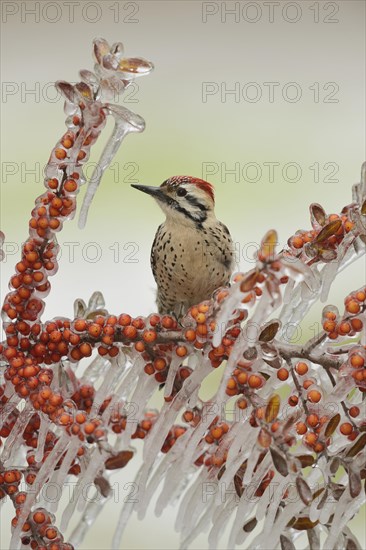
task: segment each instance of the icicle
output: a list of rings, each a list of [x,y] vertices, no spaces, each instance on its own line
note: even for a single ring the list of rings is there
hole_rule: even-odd
[[[331,262],[325,265],[323,269],[321,274],[322,280],[322,285],[320,297],[320,300],[323,304],[328,298],[330,288],[336,276],[339,271],[341,263],[344,258],[351,243],[354,238],[353,234],[350,234],[344,238],[340,244],[337,249],[337,258]]]
[[[355,261],[366,254],[366,249],[364,245],[361,246],[356,250],[355,248],[351,246],[347,251],[343,259],[342,259],[338,273],[340,273],[351,264]]]
[[[266,321],[266,320],[281,303],[281,297],[279,292],[277,291],[275,296],[268,291],[267,287],[264,287],[261,299],[257,304],[254,312],[251,317],[250,324],[256,328]]]
[[[304,507],[304,503],[300,499],[294,504],[289,504],[284,508],[282,513],[275,522],[272,532],[269,532],[266,539],[263,539],[262,544],[272,544],[270,543],[278,544],[281,535],[285,530],[288,524],[292,518],[297,516]],[[258,535],[255,540],[262,540],[261,535]]]
[[[272,496],[272,481],[265,490],[262,496],[258,500],[257,508],[256,511],[255,516],[258,522],[265,518],[267,511],[268,505],[271,500]],[[265,458],[268,471],[270,467],[271,460],[268,452]]]
[[[166,507],[175,497],[180,485],[182,485],[185,475],[188,473],[182,470],[174,464],[165,472],[164,480],[164,484],[161,492],[157,500],[155,508],[155,516],[160,517]]]
[[[145,439],[143,458],[146,464],[146,469],[150,466],[159,452],[163,444],[168,432],[176,417],[179,410],[184,406],[187,399],[191,392],[197,388],[208,374],[213,371],[209,360],[206,357],[202,362],[199,368],[194,371],[185,381],[181,389],[172,402],[164,404],[157,420]]]
[[[235,509],[238,505],[237,500],[234,495],[229,495],[227,502],[216,508],[215,514],[212,520],[212,527],[209,533],[208,540],[210,550],[216,550],[218,547],[219,538],[223,533],[226,527],[230,517]]]
[[[266,517],[262,531],[252,542],[252,548],[274,548],[277,546],[280,535],[290,519],[298,513],[305,506],[301,499],[299,499],[294,503],[292,501],[290,507],[288,504],[276,522],[276,516],[279,505],[281,501],[287,485],[292,481],[290,476],[283,477],[277,473],[270,484],[275,488],[272,494],[272,498],[267,510]],[[291,509],[292,513],[285,524],[283,525],[284,518],[289,509]]]
[[[253,532],[249,531],[249,532],[244,531],[243,527],[239,532],[238,533],[236,539],[236,544],[242,546],[245,542],[249,536],[253,536]],[[259,523],[259,521],[256,525],[255,530],[258,531],[263,528],[263,522]],[[251,543],[247,546],[247,548],[251,548]],[[244,526],[245,521],[244,523],[243,521],[243,526]]]
[[[206,402],[202,410],[202,414],[200,422],[196,426],[191,433],[191,437],[187,443],[184,451],[184,455],[182,465],[182,469],[184,470],[189,467],[193,460],[193,456],[197,447],[199,443],[203,437],[206,431],[220,410],[216,403]]]
[[[120,380],[119,384],[115,390],[115,393],[119,396],[121,400],[127,400],[131,393],[133,387],[137,384],[139,375],[140,375],[145,363],[141,356],[139,354],[134,361],[131,360],[127,365],[126,369],[121,380]]]
[[[319,522],[322,524],[326,524],[329,520],[330,517],[334,510],[336,504],[332,499],[328,499],[325,503],[323,507],[321,508],[319,518]]]
[[[92,483],[94,484],[94,481],[98,474],[98,473],[103,466],[105,461],[109,456],[109,454],[103,450],[102,450],[96,458],[95,461],[91,456],[91,463],[92,465],[90,469],[88,467],[83,477],[83,481],[80,488],[80,494],[76,497],[77,507],[77,512],[82,512],[85,508],[85,503],[82,497],[80,500],[79,496],[83,495],[86,487]],[[92,481],[90,480],[91,476],[93,479]]]
[[[112,161],[120,146],[122,141],[126,135],[131,132],[140,132],[144,130],[145,124],[144,120],[136,114],[121,106],[116,105],[106,104],[110,113],[115,118],[115,125],[113,131],[91,176],[81,209],[79,219],[79,229],[85,228],[89,209],[101,180],[104,173]]]
[[[329,534],[324,544],[324,548],[335,548],[337,539],[343,528],[359,509],[365,501],[365,495],[363,490],[356,498],[352,498],[349,492],[349,487],[347,487],[337,504],[335,508],[335,512]]]
[[[171,462],[169,469],[165,470],[164,482],[163,487],[157,501],[155,509],[155,514],[159,517],[167,506],[175,501],[177,501],[187,486],[189,477],[190,479],[196,470],[196,466],[185,469],[182,468],[178,457],[178,461]],[[181,448],[180,457],[184,451],[184,444]]]
[[[74,548],[78,548],[84,539],[84,538],[91,526],[95,523],[96,519],[102,510],[104,506],[111,496],[103,499],[99,493],[97,501],[91,502],[88,503],[81,518],[68,539],[68,542],[72,544]],[[117,548],[116,546],[111,548]]]
[[[12,404],[15,404],[15,407],[21,400],[21,399],[18,395],[14,393],[14,387],[11,381],[6,379],[5,386],[4,396],[8,398],[8,400],[5,406],[6,407]],[[2,404],[1,410],[4,411],[4,406]]]
[[[63,459],[60,469],[56,471],[53,477],[52,482],[58,488],[60,488],[60,493],[68,474],[68,472],[74,459],[78,449],[80,445],[80,441],[78,437],[74,436],[71,441],[68,449]],[[59,501],[49,503],[49,507],[50,511],[54,513],[56,512],[58,507]]]
[[[268,535],[272,530],[278,508],[281,501],[284,493],[291,480],[291,476],[282,477],[277,471],[271,482],[271,484],[274,489],[271,496],[271,501],[267,509],[266,514],[266,518],[264,528],[261,534],[264,537]]]
[[[121,439],[121,447],[128,446],[132,435],[136,429],[139,421],[143,416],[145,408],[149,399],[156,389],[156,382],[154,378],[155,377],[145,376],[140,384],[137,385],[133,394],[132,395],[128,405],[132,405],[136,407],[136,410],[132,410],[132,417],[127,412],[126,427]]]
[[[294,279],[289,279],[289,280],[285,288],[285,290],[283,298],[283,304],[287,304],[291,303],[293,291],[296,283]]]
[[[310,505],[308,515],[309,513],[309,517],[310,521],[315,522],[319,519],[321,511],[322,510],[318,508],[318,506],[324,494],[324,492],[322,492],[318,497],[314,499]]]
[[[191,485],[186,492],[180,504],[178,512],[176,516],[175,525],[176,531],[181,532],[186,528],[187,522],[192,504],[194,500],[197,496],[202,498],[202,494],[203,484],[208,482],[210,478],[210,474],[208,470],[204,470],[199,472],[199,474]]]
[[[179,462],[183,456],[186,444],[187,437],[190,435],[188,433],[189,429],[180,437],[178,439],[172,449],[162,458],[157,460],[157,467],[151,476],[149,482],[144,485],[140,482],[140,500],[137,511],[138,511],[138,518],[143,519],[145,515],[147,508],[150,503],[168,468],[174,463],[173,467],[182,469]]]
[[[48,431],[50,424],[48,418],[44,416],[44,413],[38,412],[40,420],[40,425],[39,429],[38,434],[37,448],[35,454],[35,461],[39,463],[42,459],[44,454],[44,447]]]
[[[62,455],[65,451],[69,443],[69,438],[67,434],[63,433],[39,470],[36,479],[35,488],[38,489],[27,493],[26,499],[23,505],[21,513],[18,519],[18,523],[13,532],[10,544],[11,550],[16,550],[19,546],[22,527],[29,514],[39,492],[43,487],[47,479],[51,477]]]
[[[112,541],[111,548],[116,549],[120,548],[121,541],[125,527],[132,513],[136,503],[132,500],[128,500],[122,507],[115,531],[113,537]],[[136,485],[139,486],[141,473],[141,467],[136,475],[135,480]]]
[[[337,259],[325,265],[321,273],[322,277],[322,288],[320,298],[320,300],[323,304],[328,298],[329,292],[332,284],[337,274],[339,267],[340,263],[339,259]]]
[[[214,501],[213,497],[216,492],[207,491],[211,484],[217,491],[217,483],[216,476],[211,473],[206,482],[208,486],[202,483],[198,484],[195,488],[195,490],[189,502],[189,506],[186,507],[182,524],[180,531],[183,540],[190,534],[197,518],[199,518],[201,515]]]
[[[106,370],[110,367],[110,360],[104,358],[98,354],[91,362],[86,369],[81,379],[83,382],[90,384],[94,384],[100,377],[105,375]]]
[[[257,500],[252,498],[251,499],[247,499],[244,492],[237,507],[237,509],[233,524],[231,530],[228,543],[228,548],[234,548],[238,532],[241,530],[245,522],[252,514],[252,512],[255,507],[257,503]]]
[[[243,485],[245,485],[249,484],[252,480],[253,472],[256,465],[258,461],[259,455],[261,454],[261,450],[256,446],[251,449],[251,452],[248,459],[247,466],[243,479]],[[252,430],[258,433],[258,430]]]
[[[158,461],[158,466],[156,470],[152,476],[148,484],[140,489],[140,500],[137,509],[138,519],[141,520],[144,518],[148,507],[158,487],[162,481],[164,477],[167,468],[166,463],[166,459],[168,456],[167,454],[162,460]]]
[[[6,463],[10,458],[15,446],[14,444],[18,442],[19,438],[22,438],[25,429],[31,418],[33,413],[32,406],[29,402],[27,402],[25,408],[20,412],[16,421],[9,435],[6,439],[2,452],[1,459],[2,457],[2,461],[6,466]]]
[[[213,346],[218,347],[226,330],[228,322],[233,312],[241,301],[244,295],[240,290],[240,286],[239,284],[231,288],[229,296],[224,301],[218,316],[216,320],[216,325],[221,328],[213,334]]]
[[[291,296],[291,301],[283,305],[282,309],[279,316],[279,320],[282,322],[282,326],[287,326],[292,315],[294,311],[299,304],[301,299],[301,283],[295,287],[293,292]],[[278,337],[280,335],[277,335],[277,339]]]
[[[264,523],[264,527],[251,543],[252,548],[258,550],[262,548],[271,548],[277,546],[280,536],[284,531],[287,525],[292,518],[297,516],[305,506],[301,499],[297,499],[296,502],[291,501],[282,509],[282,513],[275,519],[278,507],[278,503],[281,499],[284,491],[284,482],[276,485],[275,495],[269,507],[268,512],[271,516],[271,528],[267,527],[267,516]],[[279,491],[283,491],[280,495]],[[283,480],[287,478],[280,478]]]
[[[235,431],[233,441],[229,449],[227,459],[225,465],[225,470],[220,480],[223,484],[231,482],[239,468],[252,452],[253,445],[254,445],[257,438],[257,432],[246,423],[234,427]]]
[[[13,394],[9,400],[3,405],[1,405],[0,410],[1,414],[0,415],[0,429],[3,427],[9,417],[12,413],[17,407],[17,406],[21,400],[21,398],[16,394],[14,394],[14,386],[12,390]]]
[[[92,407],[90,413],[90,417],[96,416],[105,399],[107,398],[114,387],[117,366],[115,357],[110,360],[110,366],[104,375],[104,379],[101,385],[97,391],[94,398]]]
[[[164,397],[168,397],[171,395],[175,378],[179,368],[182,363],[182,358],[178,357],[179,356],[174,356],[169,366],[169,369],[167,379],[165,383],[164,393]]]
[[[69,502],[63,513],[61,521],[61,531],[65,531],[71,518],[71,517],[75,510],[80,497],[85,487],[91,484],[93,484],[98,471],[108,456],[108,454],[104,451],[99,452],[97,448],[91,454],[89,458],[89,462],[85,472],[80,476],[73,496],[73,500]],[[82,501],[80,506],[76,509],[81,512],[86,503]]]
[[[289,258],[284,255],[281,259],[281,263],[284,268],[284,274],[290,277],[293,282],[303,282],[314,292],[318,291],[320,287],[318,279],[312,268],[298,258],[292,257]]]
[[[224,403],[229,399],[226,393],[227,383],[228,379],[231,377],[233,368],[235,368],[237,361],[241,358],[243,353],[248,349],[250,342],[248,338],[253,337],[252,329],[256,335],[258,332],[258,325],[250,320],[246,325],[245,329],[235,343],[226,364],[224,374],[221,380],[220,385],[217,391],[215,399],[216,403],[220,404]]]
[[[195,527],[190,530],[190,532],[180,544],[180,549],[185,550],[201,532],[204,532],[208,530],[210,519],[212,514],[213,502],[210,502],[205,509],[205,510]]]
[[[245,440],[245,448],[250,447],[250,439],[253,435],[252,430],[248,430],[248,424],[246,423],[246,419],[244,419],[233,423],[230,429],[230,435],[232,440],[229,448],[225,465],[226,466],[225,475],[228,467],[237,459],[238,455],[242,456],[243,446]]]

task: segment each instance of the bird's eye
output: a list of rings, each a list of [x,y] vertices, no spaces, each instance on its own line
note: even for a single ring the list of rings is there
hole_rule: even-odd
[[[187,190],[181,187],[177,191],[177,195],[181,197],[185,196],[187,194]]]

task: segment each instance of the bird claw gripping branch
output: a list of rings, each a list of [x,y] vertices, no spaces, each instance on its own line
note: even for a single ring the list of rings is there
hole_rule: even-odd
[[[361,548],[346,524],[364,503],[366,428],[365,422],[366,362],[365,336],[366,286],[346,295],[343,313],[330,304],[324,307],[320,333],[301,346],[290,342],[295,330],[317,298],[325,299],[337,273],[365,254],[366,231],[366,177],[364,164],[360,184],[354,186],[353,202],[337,214],[326,214],[321,205],[310,205],[312,229],[297,231],[282,251],[276,252],[277,233],[269,230],[259,247],[253,271],[236,274],[230,287],[217,289],[210,299],[190,308],[179,324],[171,315],[152,314],[145,318],[108,314],[101,294],[95,292],[87,306],[81,299],[75,301],[75,317],[41,321],[45,298],[50,290],[49,277],[58,270],[56,234],[75,213],[77,192],[83,180],[82,168],[110,113],[116,120],[115,130],[102,155],[102,169],[110,161],[125,134],[143,129],[143,119],[124,109],[102,101],[122,92],[135,76],[147,74],[153,66],[142,58],[125,59],[120,42],[111,47],[102,39],[95,40],[96,72],[82,71],[80,84],[57,83],[66,98],[67,130],[53,150],[45,174],[46,192],[37,198],[29,224],[29,234],[3,304],[2,315],[6,340],[0,344],[1,375],[0,396],[0,502],[9,497],[14,507],[11,547],[38,550],[69,550],[80,543],[103,506],[111,497],[110,473],[126,466],[135,453],[130,446],[132,439],[144,439],[143,464],[136,476],[139,499],[129,499],[122,509],[111,547],[118,548],[125,523],[134,509],[142,518],[155,491],[162,486],[155,510],[159,513],[180,494],[177,525],[185,549],[200,531],[210,526],[209,547],[216,548],[228,522],[233,518],[228,547],[248,543],[250,548],[294,548],[295,539],[307,535],[311,550],[320,547],[320,533],[326,533],[324,548]],[[60,489],[71,479],[75,482],[74,493],[59,519],[59,500],[50,504],[45,495],[52,484]],[[198,392],[206,377],[223,364],[223,375],[218,388],[206,402]],[[159,411],[146,408],[153,393],[164,383],[164,403]],[[62,537],[71,517],[79,511],[82,517],[66,543]],[[81,218],[82,224],[99,179],[93,176]],[[101,497],[88,503],[83,496],[92,483]],[[90,364],[79,369],[79,360],[90,357]]]

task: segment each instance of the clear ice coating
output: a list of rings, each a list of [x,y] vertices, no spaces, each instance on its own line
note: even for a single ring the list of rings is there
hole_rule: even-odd
[[[88,185],[80,215],[80,227],[86,224],[88,211],[103,174],[127,134],[144,130],[143,118],[112,102],[136,77],[150,73],[153,64],[139,57],[125,58],[122,43],[109,44],[100,37],[94,41],[95,71],[80,70],[81,82],[74,85],[60,80],[57,85],[65,98],[67,130],[52,151],[45,173],[46,192],[36,199],[29,224],[29,239],[25,242],[2,309],[6,339],[0,345],[0,504],[8,497],[18,512],[12,523],[12,547],[72,550],[57,527],[64,531],[75,514],[81,517],[68,541],[78,547],[105,504],[110,503],[113,472],[122,470],[137,453],[132,446],[134,439],[143,440],[142,464],[135,479],[138,495],[121,506],[120,519],[111,546],[118,548],[128,518],[135,512],[141,520],[157,492],[155,512],[160,516],[170,504],[177,507],[176,529],[181,533],[181,548],[186,548],[201,531],[209,530],[209,548],[216,548],[221,537],[227,540],[230,547],[293,549],[298,541],[318,549],[322,531],[328,538],[324,548],[359,548],[347,525],[366,499],[362,486],[365,476],[366,351],[365,346],[366,287],[348,292],[343,308],[325,305],[318,334],[302,345],[291,340],[313,304],[326,298],[336,275],[366,253],[366,165],[362,166],[361,182],[353,187],[353,203],[343,208],[339,215],[330,215],[317,203],[310,205],[311,230],[297,230],[283,250],[276,252],[277,234],[273,229],[265,234],[255,258],[255,267],[248,273],[237,273],[229,287],[215,291],[211,299],[192,307],[183,319],[154,314],[132,318],[128,313],[110,315],[101,292],[95,291],[88,302],[76,298],[72,319],[61,317],[42,322],[44,299],[50,290],[49,279],[58,269],[57,231],[75,214],[77,193],[84,180],[82,166],[111,115],[115,126]],[[62,510],[62,500],[40,501],[42,487],[65,486],[71,477],[75,485],[74,498]],[[221,366],[221,378],[203,399],[207,377]],[[160,386],[163,403],[159,410],[149,408],[149,402]],[[90,485],[100,498],[89,505],[82,496]],[[5,238],[0,231],[0,247]]]
[[[65,112],[74,115],[78,110],[81,99],[84,103],[84,119],[91,124],[97,124],[98,118],[104,118],[109,115],[113,116],[115,123],[114,129],[90,178],[79,216],[79,228],[85,228],[88,212],[97,189],[106,170],[112,161],[124,138],[131,132],[142,132],[146,126],[143,118],[124,107],[110,103],[111,99],[116,100],[137,77],[147,75],[153,70],[153,64],[142,58],[126,58],[122,56],[124,51],[122,43],[116,43],[110,46],[107,41],[98,37],[94,42],[94,54],[96,61],[94,73],[88,70],[81,70],[80,75],[83,81],[74,85],[61,81],[57,82],[56,86],[66,99]],[[69,127],[74,126],[71,117]],[[89,108],[90,114],[86,116]]]

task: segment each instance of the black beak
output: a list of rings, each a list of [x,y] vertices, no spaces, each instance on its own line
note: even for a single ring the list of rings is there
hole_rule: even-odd
[[[131,184],[132,187],[143,192],[148,194],[157,199],[162,199],[163,195],[164,195],[160,188],[158,187],[149,186],[143,185]]]

